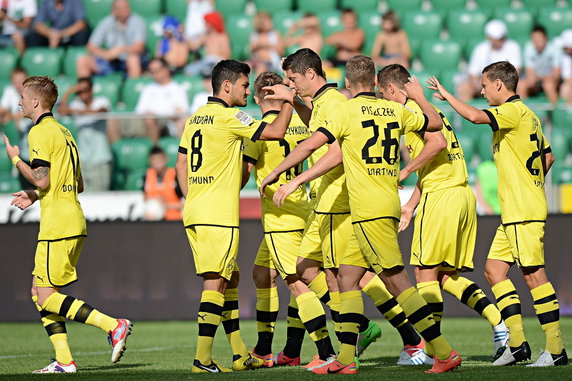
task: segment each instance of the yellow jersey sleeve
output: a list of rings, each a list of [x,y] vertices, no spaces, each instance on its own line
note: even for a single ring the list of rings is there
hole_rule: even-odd
[[[511,102],[507,102],[502,105],[487,109],[483,110],[486,113],[490,120],[490,125],[493,131],[512,129],[520,124],[520,112],[518,106]]]
[[[52,159],[53,146],[52,135],[50,134],[43,134],[37,129],[32,128],[28,134],[29,152],[30,161],[32,168],[39,167],[39,166],[50,167]]]
[[[262,154],[264,142],[260,141],[253,142],[252,140],[245,138],[243,141],[244,146],[243,151],[243,160],[248,162],[252,164],[256,164]]]
[[[425,114],[416,112],[406,106],[401,106],[403,107],[402,114],[402,124],[404,129],[403,134],[410,132],[417,131],[425,131],[427,127],[428,122],[428,118]]]
[[[266,122],[260,121],[256,121],[253,117],[241,110],[237,109],[230,109],[229,115],[227,121],[227,127],[230,133],[242,138],[247,138],[253,141],[257,141],[267,124]]]

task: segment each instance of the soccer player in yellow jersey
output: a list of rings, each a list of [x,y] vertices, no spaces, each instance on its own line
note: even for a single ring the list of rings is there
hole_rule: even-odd
[[[338,279],[341,295],[341,323],[343,329],[339,357],[325,367],[314,369],[314,373],[322,374],[335,373],[356,373],[353,355],[358,329],[358,316],[363,314],[363,304],[358,283],[370,265],[384,282],[390,292],[394,295],[413,325],[427,341],[427,350],[435,356],[435,362],[429,373],[440,373],[452,370],[461,364],[461,358],[449,345],[440,332],[425,301],[411,284],[404,266],[397,240],[397,231],[400,212],[400,203],[397,191],[397,183],[399,168],[399,136],[405,132],[441,129],[442,125],[440,117],[424,97],[422,88],[414,78],[404,87],[408,95],[418,103],[425,114],[416,113],[397,103],[376,98],[373,91],[375,84],[375,66],[370,58],[358,55],[349,60],[346,66],[346,86],[355,97],[328,114],[326,126],[321,128],[309,139],[297,147],[286,160],[290,165],[306,154],[305,150],[312,150],[326,143],[338,142],[342,152],[332,150],[321,158],[307,173],[314,172],[310,178],[324,173],[342,162],[346,173],[353,229],[360,250],[356,252],[350,246],[342,256]],[[280,205],[287,192],[278,191],[273,198]]]
[[[493,328],[494,356],[508,342],[508,330],[501,317],[499,310],[487,297],[478,285],[458,273],[473,270],[473,256],[476,234],[476,200],[468,184],[467,171],[462,148],[449,122],[442,112],[436,108],[443,121],[444,127],[440,132],[410,132],[405,135],[405,143],[410,152],[411,162],[400,171],[400,182],[417,170],[419,180],[411,198],[402,208],[399,231],[406,230],[416,208],[417,212],[411,252],[410,264],[416,266],[417,289],[427,302],[433,313],[435,320],[439,325],[443,311],[443,299],[440,288],[451,294],[486,318]],[[421,112],[420,107],[403,93],[404,87],[411,75],[404,66],[393,64],[384,67],[377,73],[378,87],[384,99],[395,101],[417,112]],[[447,210],[447,219],[442,218],[443,210]]]
[[[262,221],[264,229],[264,239],[260,246],[253,269],[253,276],[257,290],[257,309],[258,341],[252,354],[263,359],[267,367],[275,365],[300,365],[300,354],[305,327],[317,347],[319,358],[326,360],[335,354],[327,329],[325,312],[317,296],[300,279],[296,272],[296,261],[304,227],[311,210],[310,204],[304,187],[300,186],[282,208],[277,208],[272,201],[273,194],[280,186],[302,172],[302,164],[285,172],[281,177],[280,181],[266,188],[266,198],[262,198]],[[255,169],[258,184],[283,160],[296,145],[308,137],[308,128],[296,114],[290,123],[283,140],[270,142],[245,140],[243,154],[245,169],[243,177],[243,184],[247,181],[251,171]],[[278,310],[278,295],[275,282],[278,272],[283,279],[292,295],[288,313],[289,326],[286,347],[274,358],[272,354],[272,338]],[[258,76],[254,84],[255,94],[254,98],[263,113],[262,121],[269,123],[275,119],[281,105],[282,101],[264,99],[265,93],[264,87],[283,83],[282,79],[277,73],[265,72]],[[301,336],[298,324],[303,322]]]
[[[545,221],[547,217],[547,205],[544,190],[545,176],[554,160],[549,143],[544,136],[539,119],[520,99],[517,94],[518,74],[513,65],[506,61],[500,61],[484,67],[481,78],[482,94],[492,108],[480,110],[460,101],[447,91],[434,76],[429,79],[429,88],[437,91],[437,95],[448,102],[460,115],[475,124],[488,124],[492,128],[494,160],[498,171],[498,190],[501,209],[501,221],[490,249],[486,265],[485,276],[491,285],[503,318],[510,331],[509,344],[493,365],[508,365],[530,359],[531,352],[523,331],[520,301],[514,286],[508,276],[509,269],[515,264],[520,268],[531,292],[536,313],[546,337],[546,348],[531,366],[541,367],[567,364],[568,360],[561,337],[559,318],[559,306],[555,291],[546,274],[543,247]]]
[[[65,318],[98,327],[108,333],[112,348],[111,362],[117,362],[122,356],[132,325],[128,319],[115,319],[103,314],[82,301],[60,293],[60,289],[78,280],[76,269],[86,235],[86,223],[77,195],[83,191],[83,183],[77,146],[69,130],[55,120],[51,111],[57,99],[58,93],[57,87],[50,77],[34,76],[24,80],[20,103],[24,116],[35,122],[28,135],[31,166],[20,159],[19,147],[11,145],[8,138],[4,136],[7,154],[16,168],[37,189],[17,192],[11,204],[23,210],[39,200],[41,211],[40,228],[32,281],[32,298],[40,314],[42,322],[55,349],[56,357],[51,364],[33,373],[73,373],[77,370],[68,345]]]
[[[283,138],[293,112],[292,99],[282,104],[280,114],[271,122],[255,122],[253,118],[235,107],[246,105],[246,99],[250,92],[248,79],[249,65],[233,60],[222,60],[214,67],[212,72],[213,96],[187,120],[180,144],[176,166],[178,181],[186,198],[183,214],[184,223],[194,259],[197,274],[203,278],[203,290],[198,315],[198,334],[197,351],[191,371],[199,373],[229,371],[212,360],[211,352],[214,336],[221,320],[232,348],[233,358],[233,369],[240,370],[261,366],[264,361],[251,356],[240,337],[238,303],[238,269],[236,265],[236,257],[238,253],[239,195],[242,173],[242,155],[241,150],[243,139],[260,140],[279,140]]]

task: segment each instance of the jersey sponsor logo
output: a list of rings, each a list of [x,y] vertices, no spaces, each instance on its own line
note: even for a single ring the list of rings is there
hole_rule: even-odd
[[[39,155],[39,148],[37,149],[32,149],[33,152],[37,155]]]
[[[70,137],[72,136],[70,132],[65,128],[60,128],[61,131],[65,136]]]
[[[361,109],[362,114],[367,114],[375,116],[385,116],[396,117],[394,109],[390,108],[383,107],[379,107],[375,108],[371,106],[362,106]]]
[[[391,176],[396,177],[397,175],[397,169],[381,168],[368,168],[367,171],[369,176]]]
[[[239,122],[246,126],[248,126],[252,124],[254,120],[251,116],[246,113],[242,111],[238,111],[236,115],[235,114],[235,118],[239,120]]]
[[[192,124],[214,124],[214,116],[212,115],[195,115],[191,117],[190,122]]]
[[[210,184],[214,181],[215,177],[213,176],[192,176],[190,177],[189,178],[189,184],[192,185],[197,185]]]

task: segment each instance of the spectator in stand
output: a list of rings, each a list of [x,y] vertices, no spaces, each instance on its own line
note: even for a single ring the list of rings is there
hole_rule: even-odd
[[[479,164],[476,170],[477,180],[475,184],[475,192],[478,204],[480,214],[495,215],[500,215],[501,211],[500,208],[500,204],[498,196],[498,176],[496,166],[492,160],[485,160]]]
[[[170,135],[177,136],[181,135],[184,124],[186,114],[189,108],[189,104],[187,92],[183,86],[173,80],[167,62],[161,58],[154,58],[149,65],[149,71],[155,82],[146,85],[143,89],[137,103],[135,110],[136,114],[144,117],[144,121],[148,137],[156,144],[161,136],[161,131],[166,127]]]
[[[346,62],[353,57],[361,53],[362,48],[365,41],[365,35],[364,30],[358,27],[357,18],[357,14],[351,9],[343,9],[341,17],[342,20],[343,30],[332,34],[326,40],[326,44],[332,45],[336,47],[336,54],[335,58],[330,60],[331,66],[345,66]]]
[[[28,34],[27,41],[27,46],[48,46],[51,48],[55,48],[59,46],[85,46],[89,37],[89,33],[85,17],[85,12],[82,0],[43,0],[40,5],[38,13],[35,20],[35,31]]]
[[[214,0],[188,0],[188,4],[185,25],[185,36],[188,41],[192,42],[193,40],[201,38],[206,32],[206,26],[204,16],[207,14],[215,11]]]
[[[259,73],[268,71],[281,72],[280,60],[284,50],[282,39],[279,32],[274,29],[273,22],[269,14],[265,12],[260,12],[255,15],[253,22],[255,31],[250,36],[250,57],[251,65],[254,69],[255,73]]]
[[[407,68],[410,66],[411,50],[407,34],[400,26],[399,20],[396,13],[391,10],[382,15],[382,31],[378,33],[374,41],[371,52],[371,56],[377,66],[386,66],[392,64],[399,64]]]
[[[500,61],[509,61],[519,73],[522,66],[520,45],[507,37],[508,30],[505,23],[499,20],[491,20],[485,26],[485,34],[487,39],[476,46],[471,55],[467,70],[467,77],[462,80],[457,90],[460,101],[467,102],[480,95],[481,89],[481,85],[480,80],[483,69],[489,64]]]
[[[156,57],[165,59],[173,71],[181,69],[184,67],[188,60],[189,54],[189,48],[181,32],[181,25],[176,18],[169,16],[165,16],[163,23],[163,38],[159,41],[155,55]]]
[[[32,23],[33,18],[37,15],[37,5],[36,0],[0,0],[0,24],[2,24],[2,31],[0,37],[0,47],[15,47],[22,56],[26,48],[25,38]]]
[[[560,57],[561,53],[557,46],[549,42],[546,30],[543,26],[538,25],[533,28],[531,35],[531,39],[526,45],[524,53],[524,63],[525,71],[524,76],[520,79],[517,93],[523,98],[527,98],[530,95],[535,95],[543,91],[554,106],[558,100],[558,89],[560,78]]]
[[[295,46],[298,49],[307,48],[311,49],[319,55],[323,45],[323,40],[321,31],[319,18],[313,14],[308,13],[300,20],[292,25],[284,38],[284,46],[289,47]]]
[[[110,189],[110,184],[112,168],[112,154],[106,132],[106,114],[111,108],[111,103],[106,97],[94,96],[92,78],[79,78],[76,84],[69,87],[63,95],[58,110],[59,114],[74,116],[73,121],[78,129],[77,143],[81,156],[82,175],[86,192],[106,191]]]
[[[181,220],[181,211],[183,207],[182,200],[183,196],[177,180],[175,168],[167,167],[167,156],[161,148],[156,146],[151,149],[149,160],[149,167],[145,175],[143,188],[146,202],[144,215],[146,220]],[[158,203],[161,207],[156,207]]]
[[[142,17],[131,12],[129,0],[114,0],[112,7],[112,14],[106,17],[98,24],[90,38],[87,47],[90,54],[77,58],[77,71],[78,77],[90,77],[94,74],[108,74],[114,72],[126,72],[128,77],[136,78],[141,75],[145,51],[146,27]]]
[[[199,59],[191,63],[185,67],[185,74],[193,76],[203,74],[210,72],[219,61],[231,58],[231,52],[230,41],[226,32],[223,18],[221,14],[217,12],[207,13],[204,17],[206,25],[206,32],[201,37],[189,42],[190,50],[198,53],[199,50],[204,51],[204,55]]]
[[[212,83],[212,79],[210,73],[207,74],[203,76],[203,90],[195,94],[193,97],[189,112],[193,114],[202,106],[207,105],[208,99],[213,93]]]
[[[563,53],[561,59],[561,69],[562,83],[560,91],[560,95],[565,101],[567,105],[572,105],[572,29],[567,29],[561,34],[560,38],[560,42]]]

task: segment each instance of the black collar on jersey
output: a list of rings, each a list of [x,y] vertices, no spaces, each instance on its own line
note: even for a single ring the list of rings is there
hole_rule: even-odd
[[[230,107],[225,101],[217,97],[211,96],[208,97],[208,102],[206,103],[218,103],[225,107]]]
[[[356,98],[361,96],[368,97],[372,97],[376,98],[376,96],[375,92],[361,92],[357,94],[356,94],[354,98]]]
[[[278,115],[279,113],[279,111],[277,110],[270,110],[266,112],[262,115],[262,118],[264,118],[269,115],[275,114]]]
[[[44,118],[48,117],[52,117],[54,116],[52,112],[48,112],[43,114],[39,117],[34,125],[38,125]]]
[[[326,83],[326,84],[321,87],[321,88],[317,90],[313,97],[313,102],[320,96],[328,90],[328,89],[333,88],[337,88],[337,84],[333,83]]]
[[[410,100],[410,98],[406,97],[405,100],[405,102],[403,104],[405,107],[407,104]]]
[[[505,103],[514,101],[516,100],[520,100],[520,96],[515,94],[515,95],[512,96],[508,98],[506,102]]]

